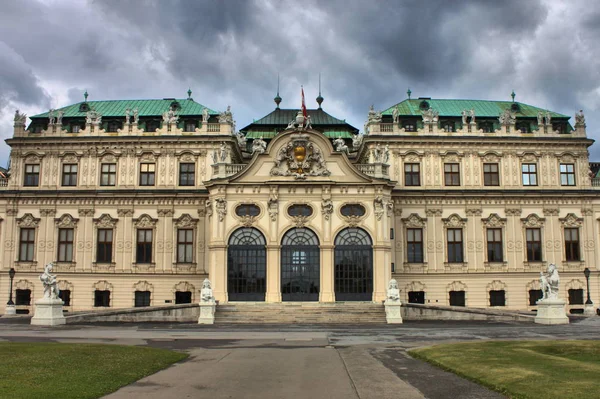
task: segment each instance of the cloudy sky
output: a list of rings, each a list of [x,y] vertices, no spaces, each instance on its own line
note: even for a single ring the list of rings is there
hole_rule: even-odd
[[[509,100],[513,88],[519,101],[571,115],[581,108],[586,114],[589,137],[600,139],[600,4],[587,0],[479,0],[407,0],[377,1],[355,0],[216,0],[212,1],[186,0],[0,0],[0,138],[12,136],[12,118],[17,108],[29,115],[81,101],[86,88],[92,100],[177,97],[184,98],[189,87],[195,100],[217,111],[231,105],[239,128],[273,110],[278,73],[281,77],[282,107],[296,108],[300,102],[300,85],[304,85],[308,107],[315,107],[318,93],[318,74],[322,73],[323,109],[362,128],[370,104],[381,110],[405,99],[409,86],[414,97],[495,99]],[[0,165],[6,165],[9,149],[3,141],[0,145]],[[600,161],[600,142],[590,149],[592,160]]]

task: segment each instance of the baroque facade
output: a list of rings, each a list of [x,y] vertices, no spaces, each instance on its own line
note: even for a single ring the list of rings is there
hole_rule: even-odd
[[[600,199],[590,167],[584,116],[578,113],[573,128],[567,116],[512,101],[408,99],[380,113],[371,108],[363,132],[325,112],[321,106],[304,112],[279,108],[279,95],[273,112],[236,132],[232,111],[216,112],[192,100],[190,92],[187,99],[120,101],[86,101],[32,117],[28,127],[24,114],[15,115],[14,136],[6,141],[12,147],[10,175],[0,187],[0,233],[1,237],[0,299],[7,300],[8,269],[15,268],[14,289],[18,311],[27,312],[43,293],[38,278],[45,264],[53,261],[67,311],[196,302],[203,279],[212,280],[215,298],[222,303],[230,301],[383,301],[388,280],[397,279],[403,301],[474,307],[500,306],[533,311],[540,292],[538,273],[554,262],[562,275],[562,294],[572,310],[582,309],[587,290],[583,269],[591,268],[591,298],[598,304],[600,255],[595,242],[599,233]]]

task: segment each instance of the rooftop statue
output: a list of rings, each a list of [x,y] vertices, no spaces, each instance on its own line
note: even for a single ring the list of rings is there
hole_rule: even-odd
[[[49,125],[54,125],[55,121],[55,113],[54,115],[55,109],[50,109],[48,113],[49,123]]]
[[[102,119],[102,115],[96,111],[92,109],[86,113],[86,124],[100,124]]]
[[[422,116],[424,124],[425,123],[434,123],[438,122],[439,118],[439,112],[432,108],[430,108],[422,112]]]
[[[62,119],[64,115],[64,111],[58,109],[57,114],[56,124],[62,125]]]
[[[542,126],[544,123],[544,116],[542,112],[543,111],[538,111],[537,118],[537,120],[538,126]]]
[[[582,110],[579,110],[579,112],[575,114],[575,121],[576,121],[575,125],[576,127],[580,126],[585,127],[586,123],[585,122],[585,117]]]
[[[344,139],[341,136],[339,137],[333,141],[334,147],[335,145],[335,150],[339,152],[343,152],[348,153],[348,147],[345,143]]]
[[[220,162],[226,162],[227,159],[229,155],[229,149],[224,141],[223,143],[222,141],[220,148],[219,154]]]
[[[201,292],[201,303],[210,303],[215,302],[215,299],[213,294],[212,285],[209,279],[205,279],[203,282]]]
[[[262,136],[260,138],[253,140],[252,145],[252,155],[256,152],[260,153],[258,154],[263,154],[266,150],[267,145]]]
[[[312,129],[311,116],[309,115],[307,115],[305,122],[305,128],[308,129]]]
[[[245,149],[246,147],[247,139],[243,133],[239,132],[235,133],[235,135],[238,145],[241,149]]]
[[[133,110],[134,124],[138,124],[139,122],[139,113],[137,108]]]
[[[382,116],[381,112],[378,112],[374,110],[374,105],[371,105],[369,110],[368,117],[368,123],[380,123],[382,120]]]
[[[472,108],[469,113],[471,118],[471,122],[469,123],[475,123],[476,120],[475,115],[475,110]]]
[[[551,115],[550,111],[546,111],[545,117],[545,121],[546,125],[551,125]]]
[[[359,134],[361,133],[354,135],[352,139],[352,144],[354,149],[358,149],[362,143],[364,136],[364,134]]]
[[[467,110],[463,110],[461,113],[462,118],[462,122],[463,126],[467,124],[467,120],[468,114]]]
[[[130,108],[126,108],[125,113],[125,122],[126,124],[130,124],[130,120],[131,110]]]
[[[391,279],[388,284],[387,292],[386,297],[386,302],[393,302],[397,303],[400,302],[400,290],[399,290],[397,281],[395,279]]]
[[[233,119],[231,110],[231,106],[228,106],[226,111],[223,112],[219,114],[219,123],[228,123],[232,124],[233,123]]]
[[[559,275],[555,264],[550,264],[547,269],[546,273],[540,271],[540,282],[542,293],[542,301],[547,299],[554,300],[558,300],[559,280]]]
[[[14,119],[15,125],[24,125],[26,122],[27,115],[23,113],[22,115],[19,110],[16,110],[15,113]]]
[[[178,121],[179,117],[177,116],[173,107],[170,107],[169,110],[164,113],[163,112],[162,118],[163,116],[163,122],[171,124],[179,122]]]
[[[202,112],[202,122],[203,124],[208,123],[209,117],[210,117],[209,112],[207,108],[204,108]]]
[[[399,117],[399,112],[397,107],[395,107],[392,112],[393,122],[394,123],[398,123]]]
[[[59,294],[59,290],[57,286],[57,281],[56,276],[51,274],[53,266],[52,262],[45,265],[43,274],[39,278],[43,285],[44,289],[44,299],[58,299]]]
[[[510,125],[515,124],[516,120],[516,115],[509,109],[505,109],[500,115],[498,119],[501,125]]]

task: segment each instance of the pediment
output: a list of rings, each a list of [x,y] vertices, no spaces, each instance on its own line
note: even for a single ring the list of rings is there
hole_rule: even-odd
[[[387,183],[388,181],[370,177],[360,172],[349,160],[345,153],[335,151],[330,141],[321,132],[305,129],[284,132],[278,135],[271,141],[263,153],[255,152],[253,158],[242,171],[226,179],[231,183],[247,183],[251,184],[270,183],[317,182],[350,184]]]

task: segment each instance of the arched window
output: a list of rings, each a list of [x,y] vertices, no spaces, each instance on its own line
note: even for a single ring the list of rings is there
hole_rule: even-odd
[[[282,301],[319,301],[320,274],[320,256],[319,241],[316,235],[312,230],[305,228],[293,228],[286,233],[282,239],[281,258],[281,279]]]
[[[358,228],[346,228],[338,233],[335,239],[334,288],[336,301],[368,301],[372,300],[373,287],[373,262],[372,241],[369,235],[365,230]]]
[[[257,229],[248,227],[244,227],[234,231],[230,237],[229,241],[227,262],[228,266],[228,297],[229,301],[264,301],[266,292],[266,241],[262,233]]]

